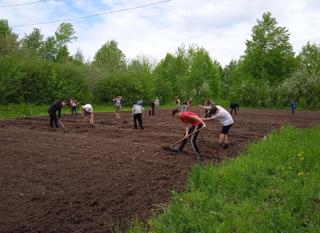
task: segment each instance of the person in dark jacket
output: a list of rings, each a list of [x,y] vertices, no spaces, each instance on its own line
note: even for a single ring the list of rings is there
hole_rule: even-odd
[[[155,114],[155,102],[154,101],[150,101],[149,106],[149,116],[154,116]]]
[[[53,123],[54,123],[56,128],[59,128],[58,121],[63,127],[63,125],[60,120],[61,116],[61,111],[63,106],[66,106],[66,101],[56,101],[50,106],[48,110],[50,121],[50,127],[53,128]],[[58,112],[58,116],[57,114]]]
[[[231,116],[234,110],[236,116],[237,112],[238,110],[239,112],[239,104],[236,102],[231,102],[230,107],[231,110],[230,111]]]

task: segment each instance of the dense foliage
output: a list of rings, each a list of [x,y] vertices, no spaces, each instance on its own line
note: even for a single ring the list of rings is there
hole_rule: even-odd
[[[54,100],[59,99],[75,98],[83,102],[91,101],[97,103],[111,104],[115,95],[122,95],[125,104],[130,104],[140,99],[147,101],[159,96],[161,103],[172,103],[175,96],[179,96],[183,102],[191,97],[196,102],[201,102],[205,99],[224,100],[224,102],[237,101],[243,106],[274,107],[281,107],[288,106],[291,100],[296,100],[299,107],[314,109],[319,109],[320,71],[320,49],[319,45],[308,42],[296,57],[289,41],[290,35],[287,28],[278,26],[276,19],[268,12],[263,14],[262,18],[253,26],[251,39],[247,39],[245,53],[237,60],[233,60],[223,68],[218,61],[213,61],[206,49],[193,45],[188,47],[181,45],[174,54],[167,53],[165,57],[156,64],[146,57],[137,57],[128,61],[125,55],[119,48],[117,42],[113,40],[108,41],[96,52],[93,61],[86,61],[79,48],[74,56],[69,53],[68,44],[77,39],[72,24],[68,23],[61,23],[54,34],[45,39],[38,28],[34,28],[32,32],[20,39],[11,29],[7,20],[0,20],[0,104],[17,103],[49,103]]]

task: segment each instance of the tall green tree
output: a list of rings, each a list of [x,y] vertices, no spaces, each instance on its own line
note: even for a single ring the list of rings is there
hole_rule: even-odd
[[[270,84],[278,84],[292,75],[296,68],[296,62],[292,46],[289,41],[289,31],[284,27],[279,27],[276,19],[272,17],[270,12],[263,13],[262,20],[257,20],[257,24],[252,29],[252,39],[246,41],[246,48],[244,58],[244,63],[247,70],[252,77],[257,80],[262,79],[270,82]]]
[[[100,48],[95,55],[93,63],[93,65],[97,67],[105,70],[109,72],[109,73],[113,73],[120,72],[124,70],[126,66],[126,58],[123,52],[118,48],[118,44],[116,41],[112,40],[110,41],[109,41]]]
[[[217,98],[219,95],[219,68],[218,64],[214,64],[211,59],[208,53],[205,49],[201,48],[192,54],[192,55],[189,80],[188,85],[189,85],[189,89],[195,98],[199,100],[203,98]]]
[[[44,36],[42,35],[40,30],[36,28],[34,28],[32,32],[24,37],[21,41],[21,49],[25,51],[28,55],[33,56],[40,56],[41,50],[44,44]]]
[[[320,75],[320,46],[314,43],[312,45],[309,41],[305,46],[303,46],[302,50],[299,54],[298,56],[299,64],[299,68],[302,69],[306,70],[309,74],[310,75]]]
[[[0,20],[0,56],[3,56],[8,55],[14,51],[18,48],[18,40],[17,42],[18,37],[17,34],[13,33],[11,28],[10,28],[7,20],[1,19]]]

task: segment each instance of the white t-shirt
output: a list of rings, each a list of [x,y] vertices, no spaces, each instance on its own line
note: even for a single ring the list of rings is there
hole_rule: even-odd
[[[142,113],[144,109],[141,105],[137,104],[136,104],[134,105],[133,106],[132,111],[132,115],[140,113]]]
[[[230,125],[234,123],[233,119],[229,112],[222,107],[220,106],[215,106],[219,109],[218,110],[216,114],[211,117],[215,119],[216,119],[224,126]]]
[[[84,105],[82,107],[83,110],[90,113],[94,111],[93,110],[92,105],[88,104]]]

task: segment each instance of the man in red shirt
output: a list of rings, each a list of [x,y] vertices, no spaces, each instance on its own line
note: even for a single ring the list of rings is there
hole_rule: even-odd
[[[182,112],[181,113],[179,109],[174,109],[172,112],[172,116],[178,117],[185,125],[185,134],[184,139],[181,143],[180,148],[179,146],[178,152],[181,152],[189,138],[190,136],[190,142],[195,153],[198,159],[199,159],[200,155],[200,153],[196,140],[199,133],[202,128],[206,127],[206,125],[202,119],[196,114],[192,112]],[[191,127],[188,126],[191,124]]]

